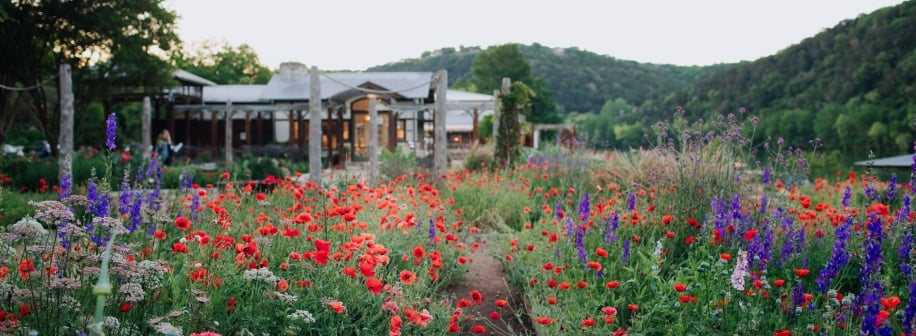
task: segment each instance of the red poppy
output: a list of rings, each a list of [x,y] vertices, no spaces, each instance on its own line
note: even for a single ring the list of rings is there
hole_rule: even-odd
[[[379,294],[382,290],[383,286],[382,282],[378,279],[374,277],[371,277],[367,280],[366,285],[368,289],[369,289],[371,293],[375,294]]]
[[[784,285],[785,281],[786,280],[780,279],[778,279],[773,282],[773,284],[777,287],[782,287]]]
[[[581,323],[583,329],[589,327],[594,326],[595,324],[595,320],[592,318],[586,318],[588,319],[583,319]]]
[[[551,318],[547,317],[537,317],[536,320],[537,323],[543,325],[548,325],[553,323],[555,321]]]
[[[639,310],[639,306],[635,304],[628,304],[627,307],[630,311],[635,312]]]
[[[407,270],[402,270],[399,275],[401,282],[406,285],[410,285],[416,282],[417,278],[415,273],[411,271]]]
[[[191,224],[190,220],[182,216],[178,216],[175,220],[174,224],[178,229],[183,230],[181,231],[187,230],[190,228]]]
[[[685,284],[679,283],[675,283],[674,285],[674,289],[678,292],[683,292],[685,291],[687,286]]]
[[[757,230],[755,229],[750,229],[746,231],[744,235],[744,240],[749,241],[753,239],[757,234]]]
[[[471,328],[472,333],[481,334],[485,333],[486,331],[485,327],[484,327],[481,325],[476,325]],[[451,330],[451,327],[450,328]]]
[[[495,305],[499,306],[500,307],[506,307],[507,305],[507,301],[502,299],[499,299],[494,301]]]
[[[482,294],[478,291],[477,290],[473,290],[470,292],[470,296],[472,300],[473,300],[475,304],[478,304],[482,302],[483,298]]]
[[[421,259],[425,257],[426,256],[426,252],[424,248],[420,245],[418,245],[413,248],[412,253],[413,254],[415,258]]]
[[[124,313],[129,312],[132,306],[131,303],[124,303],[120,305],[119,310],[120,312]]]
[[[600,248],[596,248],[595,253],[597,255],[601,257],[606,257],[608,256],[608,252],[605,250],[599,247]]]
[[[802,277],[806,277],[809,273],[810,271],[807,269],[795,269],[794,272],[797,276]]]
[[[610,281],[606,283],[606,288],[610,289],[614,289],[619,287],[620,284],[619,281],[614,280],[616,281]]]
[[[494,311],[489,314],[489,318],[493,320],[499,320],[500,318],[500,316],[498,312]]]

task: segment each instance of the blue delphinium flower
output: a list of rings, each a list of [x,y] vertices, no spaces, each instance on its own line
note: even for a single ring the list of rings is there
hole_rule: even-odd
[[[138,229],[142,223],[141,211],[143,202],[142,195],[143,194],[137,193],[132,204],[130,208],[129,217],[131,224],[129,228],[128,227],[128,232],[132,233]]]
[[[584,230],[580,227],[578,227],[576,235],[575,246],[577,250],[579,259],[583,264],[587,266],[588,261],[587,260],[587,253],[584,247]]]
[[[837,226],[835,230],[835,237],[834,246],[831,257],[826,266],[820,271],[819,276],[816,282],[818,290],[823,292],[827,290],[834,276],[845,266],[848,261],[849,253],[846,244],[850,235],[853,217],[849,216],[847,220]]]
[[[848,184],[845,189],[844,195],[842,201],[842,205],[845,207],[849,207],[849,203],[852,195],[851,188]]]
[[[769,167],[765,167],[763,173],[762,179],[762,183],[767,186],[770,182],[770,171]]]
[[[632,211],[635,209],[636,197],[635,193],[630,193],[628,200],[627,211]]]
[[[116,117],[115,113],[111,113],[108,117],[106,121],[106,139],[105,146],[110,150],[116,149],[115,139],[117,131]]]
[[[72,178],[72,174],[65,174],[60,177],[60,190],[59,199],[62,200],[69,198],[71,196]]]
[[[872,335],[877,333],[877,316],[882,307],[880,302],[880,298],[884,297],[884,292],[880,277],[882,262],[882,256],[881,245],[884,238],[882,220],[880,216],[874,215],[870,215],[866,226],[868,238],[864,242],[864,266],[860,271],[860,282],[862,286],[862,294],[857,297],[858,303],[863,309],[862,313],[864,317],[863,323],[861,329],[861,333],[865,335]]]
[[[118,209],[120,214],[128,214],[130,210],[130,206],[131,196],[132,195],[127,178],[122,179],[121,187],[119,196],[119,200]]]
[[[628,239],[624,239],[622,252],[621,259],[622,265],[624,265],[625,266],[630,255],[630,240]]]
[[[577,215],[578,215],[579,220],[584,222],[589,216],[590,208],[590,196],[588,192],[585,192],[583,197],[580,202]]]
[[[610,243],[616,239],[614,233],[617,229],[619,224],[619,217],[617,211],[614,211],[613,216],[609,217],[606,221],[605,237],[604,238],[605,243]]]
[[[895,194],[896,186],[897,182],[897,178],[896,174],[892,174],[888,182],[888,188],[886,197],[887,197],[888,202],[889,202],[893,201]]]
[[[428,238],[431,244],[434,241],[436,237],[436,229],[434,220],[431,218],[429,221],[428,234]]]
[[[916,281],[912,281],[908,286],[909,292],[908,300],[904,310],[904,314],[902,324],[903,330],[907,332],[911,332],[914,326],[913,323],[914,318],[916,318]]]

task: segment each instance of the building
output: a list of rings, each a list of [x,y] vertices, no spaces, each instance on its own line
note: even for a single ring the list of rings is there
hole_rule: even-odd
[[[242,154],[285,156],[302,159],[308,151],[309,105],[311,86],[308,68],[298,63],[285,63],[267,85],[203,85],[201,103],[177,105],[168,113],[168,121],[163,126],[172,130],[173,142],[183,142],[188,146],[192,155],[206,155],[210,151],[215,158],[231,139],[231,145],[235,152]],[[346,161],[363,161],[369,159],[370,127],[370,100],[375,100],[379,121],[376,134],[379,148],[411,150],[422,156],[431,153],[436,77],[432,72],[343,72],[339,73],[322,73],[320,78],[322,153],[326,163],[336,164]],[[480,116],[493,113],[493,96],[448,90],[446,127],[450,143],[467,143],[471,137],[474,110]],[[231,137],[226,137],[226,120],[231,120]]]

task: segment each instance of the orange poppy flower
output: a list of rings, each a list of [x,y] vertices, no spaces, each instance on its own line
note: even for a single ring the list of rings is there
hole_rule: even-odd
[[[415,283],[417,279],[416,275],[414,272],[407,270],[402,270],[399,275],[401,282],[406,285],[410,285]]]

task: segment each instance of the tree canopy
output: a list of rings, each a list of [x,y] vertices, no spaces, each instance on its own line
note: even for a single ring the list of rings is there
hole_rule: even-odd
[[[219,84],[266,84],[272,76],[272,71],[266,66],[261,63],[257,54],[249,45],[243,44],[237,47],[232,46],[225,42],[221,43],[210,41],[205,41],[184,52],[175,54],[174,61],[177,67],[211,80]]]
[[[5,142],[6,132],[17,117],[26,117],[37,126],[56,151],[59,117],[56,98],[56,76],[60,64],[71,64],[75,89],[95,88],[74,94],[97,95],[114,83],[123,84],[142,90],[156,90],[169,80],[170,68],[166,55],[180,42],[174,31],[176,14],[164,8],[160,0],[101,0],[97,1],[12,1],[0,3],[0,13],[4,14],[0,24],[0,34],[4,40],[0,45],[0,53],[5,59],[0,64],[0,83],[24,87],[40,83],[35,89],[15,93],[7,92],[0,94],[0,123],[8,123],[0,125],[0,143]]]

